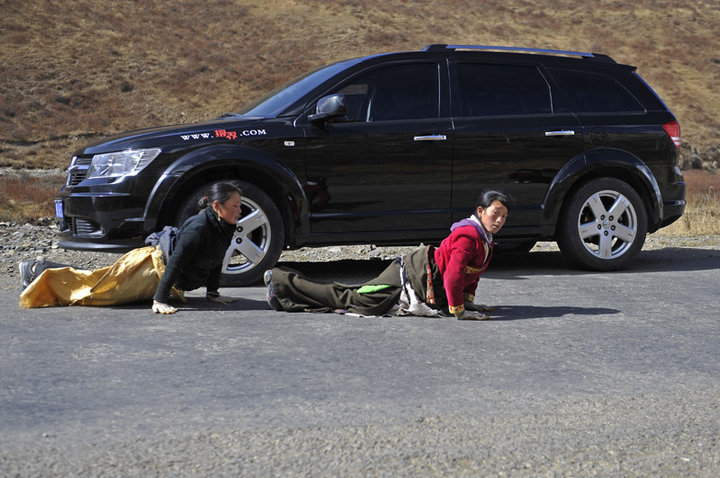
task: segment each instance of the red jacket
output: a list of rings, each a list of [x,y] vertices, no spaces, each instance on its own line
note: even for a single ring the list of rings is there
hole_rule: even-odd
[[[487,235],[478,222],[467,219],[454,224],[451,228],[451,234],[441,242],[440,246],[435,250],[434,259],[443,277],[444,287],[451,314],[464,309],[464,300],[473,301],[478,282],[481,275],[488,267],[494,244],[493,239],[488,239]]]

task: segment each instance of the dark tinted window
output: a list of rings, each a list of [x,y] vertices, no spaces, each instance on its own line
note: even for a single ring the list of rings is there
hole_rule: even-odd
[[[241,109],[239,113],[244,115],[251,116],[273,117],[283,112],[294,103],[300,99],[312,89],[316,87],[336,74],[358,62],[360,60],[346,60],[316,70],[302,76],[272,91],[265,96]]]
[[[616,80],[605,75],[588,72],[570,70],[552,69],[551,73],[565,94],[575,101],[577,112],[643,112],[644,108],[638,100]]]
[[[551,100],[549,86],[537,68],[529,66],[481,64],[469,63],[459,63],[457,67],[460,92],[461,116],[470,116],[516,115],[527,114],[546,114],[551,112]]]
[[[348,110],[347,118],[351,121],[375,121],[437,118],[439,113],[438,65],[433,63],[395,65],[377,69],[356,78],[337,92],[344,94]]]

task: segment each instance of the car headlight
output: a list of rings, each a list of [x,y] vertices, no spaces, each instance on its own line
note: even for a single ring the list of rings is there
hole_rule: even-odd
[[[115,177],[136,174],[140,171],[159,155],[162,149],[157,148],[152,148],[150,149],[144,149],[128,150],[117,152],[94,155],[87,171],[86,178]]]

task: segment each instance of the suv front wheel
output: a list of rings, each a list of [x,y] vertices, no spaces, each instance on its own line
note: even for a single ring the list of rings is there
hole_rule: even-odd
[[[647,213],[640,196],[630,185],[618,179],[612,178],[600,178],[591,181],[581,187],[570,196],[558,225],[559,234],[557,240],[559,248],[569,260],[584,269],[603,271],[615,270],[623,267],[640,251],[644,243],[647,230]]]
[[[285,237],[282,216],[272,199],[259,188],[250,183],[242,181],[234,181],[243,192],[242,215],[236,225],[236,230],[223,262],[222,271],[222,286],[241,286],[251,284],[260,280],[264,271],[274,266],[279,258],[283,248]],[[200,188],[190,195],[181,208],[176,220],[178,226],[188,217],[197,211],[197,203],[209,190],[210,184]]]

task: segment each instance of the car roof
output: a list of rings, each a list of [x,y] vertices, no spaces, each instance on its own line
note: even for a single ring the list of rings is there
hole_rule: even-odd
[[[363,61],[384,60],[394,56],[398,59],[412,59],[433,57],[438,58],[470,58],[501,61],[524,61],[548,65],[581,65],[585,67],[608,68],[637,69],[633,66],[620,64],[606,54],[568,50],[562,50],[512,46],[480,45],[429,44],[419,50],[414,50],[381,53],[358,58]]]

